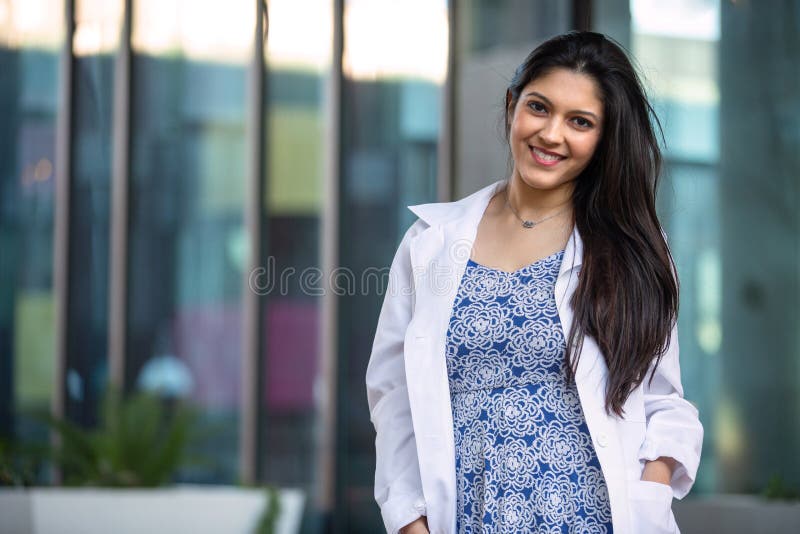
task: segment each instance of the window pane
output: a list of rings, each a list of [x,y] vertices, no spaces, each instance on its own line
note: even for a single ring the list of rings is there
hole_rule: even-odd
[[[324,199],[322,195],[325,166],[326,137],[328,112],[325,92],[330,76],[332,40],[332,3],[326,0],[275,0],[269,2],[269,33],[266,53],[267,75],[265,120],[266,132],[266,167],[264,208],[267,254],[264,277],[258,280],[259,293],[264,295],[263,358],[264,377],[260,412],[259,439],[260,480],[306,490],[308,512],[315,517],[306,519],[306,525],[316,524],[320,516],[314,508],[322,468],[318,449],[321,425],[316,392],[324,378],[320,376],[320,326],[321,302],[318,292],[322,285],[302,278],[304,273],[320,273],[320,222]]]
[[[784,457],[794,457],[800,446],[800,338],[797,334],[800,323],[800,163],[799,152],[800,96],[800,13],[796,1],[773,4],[765,14],[756,3],[721,2],[719,53],[719,181],[720,289],[716,296],[721,312],[721,344],[715,359],[721,367],[719,393],[709,422],[716,455],[717,488],[725,492],[761,491],[775,475],[796,490],[800,487],[800,461],[782,462]]]
[[[788,487],[800,488],[800,463],[786,460],[800,447],[800,389],[797,378],[800,339],[796,336],[800,306],[800,272],[797,268],[800,237],[800,161],[797,156],[799,112],[796,95],[800,93],[800,71],[796,67],[800,46],[796,4],[778,2],[765,11],[753,3],[695,0],[671,3],[652,0],[631,0],[628,13],[606,23],[615,38],[628,43],[640,64],[664,129],[667,146],[659,208],[678,267],[681,283],[680,333],[682,374],[686,396],[698,405],[706,433],[696,492],[762,493],[772,476],[779,476]]]
[[[719,217],[719,88],[717,58],[719,47],[719,7],[715,1],[696,0],[673,5],[637,0],[630,3],[630,48],[639,63],[654,105],[663,126],[666,140],[664,177],[659,197],[659,211],[676,261],[681,282],[681,304],[679,321],[682,374],[686,397],[698,404],[706,432],[702,463],[695,492],[709,491],[715,487],[716,456],[713,444],[713,414],[719,393],[719,383],[711,376],[719,376],[718,357],[721,340]]]
[[[455,182],[455,198],[461,198],[496,180],[507,177],[510,171],[508,164],[510,155],[502,129],[503,100],[508,83],[517,67],[534,47],[549,37],[569,29],[570,3],[550,0],[496,2],[488,0],[469,0],[459,3],[456,11],[458,32],[457,49],[454,54],[457,65],[454,82],[456,94],[455,102],[453,175]]]
[[[247,238],[243,220],[246,152],[245,114],[247,65],[251,52],[256,4],[247,0],[228,1],[223,10],[214,0],[138,0],[133,3],[130,219],[129,223],[128,356],[126,375],[130,387],[163,390],[188,398],[201,410],[203,422],[215,430],[203,453],[213,466],[185,473],[183,478],[198,481],[231,482],[238,478],[238,432],[242,338],[242,296]]]
[[[373,498],[374,468],[374,430],[370,422],[364,391],[364,375],[371,348],[384,288],[372,283],[361,287],[368,269],[381,269],[389,266],[400,239],[415,218],[405,206],[436,200],[437,167],[443,81],[445,81],[448,35],[447,3],[443,1],[422,0],[406,2],[363,0],[348,0],[344,7],[344,80],[341,115],[342,121],[339,266],[352,276],[353,290],[338,298],[338,435],[337,528],[343,532],[377,532],[383,525]],[[409,39],[409,28],[414,28],[414,37]]]
[[[0,19],[0,162],[0,438],[45,442],[48,429],[21,414],[32,409],[47,410],[51,402],[51,386],[55,377],[54,357],[53,228],[55,180],[65,178],[55,176],[55,142],[59,84],[59,62],[63,36],[63,4],[40,0],[16,0],[4,3],[5,16]]]
[[[107,384],[108,372],[107,351],[110,211],[111,205],[110,186],[111,182],[114,60],[118,48],[123,6],[121,1],[95,0],[80,0],[75,3],[75,32],[73,40],[74,60],[73,90],[72,173],[69,270],[70,293],[67,330],[66,413],[70,419],[88,425],[96,424],[100,398]]]

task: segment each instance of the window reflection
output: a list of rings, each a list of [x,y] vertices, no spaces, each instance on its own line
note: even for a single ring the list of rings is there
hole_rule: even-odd
[[[113,54],[118,47],[124,4],[119,0],[76,0],[75,5],[75,27],[73,39],[73,54],[79,57],[84,56],[106,54]]]
[[[320,341],[321,301],[316,293],[303,290],[299,280],[304,270],[320,268],[321,213],[326,200],[322,193],[326,175],[325,154],[336,147],[326,146],[330,103],[325,95],[330,78],[333,16],[332,3],[325,0],[276,0],[269,2],[269,32],[265,55],[267,69],[265,114],[266,140],[265,154],[266,164],[264,211],[265,220],[267,268],[274,286],[263,298],[263,391],[260,397],[259,426],[259,478],[268,482],[302,488],[311,496],[319,495],[323,466],[319,463],[318,448],[322,442],[321,402],[319,392],[325,378],[321,376]],[[309,499],[308,515],[316,516],[315,499]]]
[[[360,273],[389,265],[400,239],[415,217],[405,206],[436,200],[437,170],[442,94],[447,52],[447,5],[445,1],[403,2],[347,0],[344,7],[344,79],[342,91],[341,164],[339,252],[339,266]],[[380,530],[382,524],[372,493],[374,466],[374,434],[363,392],[363,377],[369,356],[382,296],[375,290],[338,298],[338,413],[336,429],[338,438],[337,523],[341,531],[368,532]]]
[[[132,387],[170,386],[174,392],[183,392],[201,411],[204,423],[215,428],[214,439],[204,444],[214,465],[202,471],[184,473],[184,479],[230,483],[238,478],[238,428],[242,333],[242,298],[244,223],[246,140],[245,135],[246,63],[252,44],[256,4],[247,0],[228,2],[222,10],[217,2],[176,0],[138,0],[133,3],[132,68],[131,159],[127,361],[126,378]]]
[[[681,304],[680,317],[682,374],[686,396],[698,404],[703,421],[711,431],[720,392],[718,382],[707,379],[720,373],[718,354],[722,332],[719,299],[721,268],[720,258],[719,145],[720,141],[718,124],[720,95],[717,60],[720,31],[719,3],[714,0],[694,0],[667,4],[650,0],[635,0],[631,2],[632,28],[632,52],[640,64],[666,137],[664,178],[660,198],[660,212],[678,268],[681,281]],[[696,492],[709,491],[714,483],[715,452],[713,446],[705,446]],[[706,432],[707,443],[713,432]]]
[[[272,0],[268,3],[270,24],[267,46],[267,60],[271,70],[282,71],[299,71],[324,73],[330,68],[333,24],[333,2],[325,0]]]
[[[212,61],[224,63],[242,63],[248,60],[251,51],[255,18],[255,3],[251,1],[226,2],[223,9],[217,0],[133,0],[133,25],[131,39],[133,49],[139,53],[154,56],[176,56],[195,61]]]
[[[52,258],[55,191],[56,171],[55,139],[59,82],[59,53],[63,38],[63,12],[61,4],[54,6],[46,0],[18,0],[0,3],[0,160],[0,439],[42,443],[47,441],[47,429],[27,415],[33,410],[45,410],[50,406],[54,369],[52,364],[54,349],[54,306]],[[33,473],[40,481],[46,478],[47,472]]]
[[[503,97],[510,79],[517,67],[536,46],[547,38],[570,29],[571,2],[554,2],[550,0],[520,1],[500,3],[489,0],[469,0],[458,4],[456,11],[458,40],[455,55],[456,66],[453,82],[456,96],[454,103],[454,154],[453,162],[454,198],[461,198],[496,180],[507,177],[509,153],[500,124]]]
[[[47,49],[53,51],[59,47],[63,40],[64,29],[62,25],[64,12],[62,3],[53,4],[51,0],[3,0],[0,4],[0,47],[11,49],[15,48],[24,49]]]
[[[736,454],[728,454],[715,442],[719,489],[732,492],[760,491],[776,476],[787,488],[800,488],[800,462],[782,462],[800,448],[800,386],[797,372],[800,353],[797,334],[800,289],[797,244],[800,240],[800,212],[797,201],[800,196],[800,161],[798,157],[800,113],[796,95],[800,94],[800,69],[795,68],[800,54],[800,22],[796,3],[777,3],[766,10],[759,4],[744,2],[721,2],[719,54],[720,118],[720,237],[722,342],[719,353],[721,398],[731,400],[733,429],[738,427],[743,445]]]
[[[401,3],[390,0],[349,0],[345,2],[344,17],[344,30],[347,37],[342,61],[345,75],[354,80],[370,80],[399,78],[403,77],[429,80],[440,85],[445,80],[448,49],[448,26],[447,5],[445,1],[407,0]],[[409,33],[410,28],[414,28],[412,37]]]
[[[70,214],[69,297],[68,310],[65,414],[72,420],[88,426],[97,423],[101,397],[108,382],[108,338],[109,246],[111,190],[113,99],[115,54],[118,49],[123,10],[123,1],[77,0],[75,4],[75,31],[73,41],[75,57],[73,64],[73,100]]]

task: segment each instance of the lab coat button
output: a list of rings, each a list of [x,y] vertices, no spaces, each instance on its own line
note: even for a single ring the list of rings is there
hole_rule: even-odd
[[[414,508],[416,512],[424,515],[426,512],[426,506],[425,502],[421,499],[417,499],[414,504]]]
[[[600,433],[597,437],[597,444],[601,447],[606,447],[608,444],[608,436],[604,433]]]

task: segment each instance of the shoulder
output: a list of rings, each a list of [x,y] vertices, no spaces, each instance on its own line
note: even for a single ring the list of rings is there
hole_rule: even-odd
[[[448,202],[438,202],[407,206],[419,219],[428,226],[439,225],[466,217],[477,212],[482,213],[495,193],[505,187],[506,180],[498,180],[461,199]]]

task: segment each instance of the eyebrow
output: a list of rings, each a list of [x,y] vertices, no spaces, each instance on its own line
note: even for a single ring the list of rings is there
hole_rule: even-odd
[[[531,91],[523,96],[536,96],[543,100],[547,105],[553,106],[552,102],[545,96],[535,91]],[[567,113],[575,113],[589,115],[593,117],[599,121],[599,117],[592,112],[583,110],[571,110]]]

